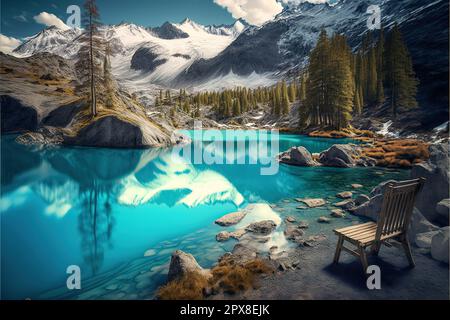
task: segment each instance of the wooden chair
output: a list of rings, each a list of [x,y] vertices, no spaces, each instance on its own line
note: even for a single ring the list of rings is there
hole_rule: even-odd
[[[381,245],[392,246],[386,242],[390,239],[395,239],[401,242],[411,267],[415,266],[409,242],[407,238],[407,232],[412,214],[416,197],[422,188],[425,182],[424,178],[394,183],[389,183],[386,187],[383,200],[382,208],[377,223],[370,222],[334,230],[339,237],[334,259],[334,263],[338,263],[342,249],[343,250],[361,259],[365,274],[368,266],[366,248],[371,246],[371,252],[368,254],[378,255]],[[344,240],[354,245],[357,249],[353,250],[344,246]]]

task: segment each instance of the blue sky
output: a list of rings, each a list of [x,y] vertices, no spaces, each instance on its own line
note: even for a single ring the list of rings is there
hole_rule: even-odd
[[[224,8],[218,5],[212,0],[128,0],[124,1],[108,0],[97,0],[101,14],[103,23],[108,24],[115,24],[126,21],[145,26],[157,26],[166,21],[179,22],[187,17],[197,22],[205,25],[212,24],[227,24],[231,23],[235,20],[229,12]],[[0,33],[12,37],[20,39],[24,37],[32,35],[42,30],[45,26],[36,22],[33,17],[43,12],[51,13],[55,15],[65,22],[67,19],[66,8],[70,5],[75,4],[82,5],[84,0],[1,0],[1,28]]]

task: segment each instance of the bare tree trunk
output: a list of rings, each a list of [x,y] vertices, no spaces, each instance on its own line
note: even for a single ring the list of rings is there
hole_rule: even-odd
[[[95,87],[94,66],[93,45],[93,33],[92,16],[92,12],[90,12],[90,62],[91,90],[91,111],[92,117],[95,117],[97,113],[96,106],[96,96]]]

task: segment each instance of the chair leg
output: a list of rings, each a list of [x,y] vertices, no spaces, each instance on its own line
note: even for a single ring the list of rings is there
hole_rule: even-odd
[[[381,243],[377,242],[376,243],[375,242],[371,248],[371,254],[378,257],[379,253],[381,247]]]
[[[334,263],[337,264],[339,263],[340,254],[341,254],[343,244],[344,240],[345,239],[341,236],[339,236],[339,238],[336,249],[334,259]]]
[[[366,252],[364,247],[360,246],[359,249],[360,259],[364,270],[363,270],[365,275],[368,267],[368,262]]]
[[[406,237],[404,237],[401,242],[410,265],[413,269],[415,266],[415,262],[412,253],[409,241],[408,240]]]

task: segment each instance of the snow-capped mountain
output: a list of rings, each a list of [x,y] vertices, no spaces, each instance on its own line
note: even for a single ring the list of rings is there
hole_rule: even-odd
[[[77,52],[66,52],[69,43],[73,43],[82,33],[81,29],[72,29],[62,30],[54,26],[52,26],[45,29],[33,36],[24,39],[24,43],[14,50],[15,55],[24,56],[24,57],[33,55],[42,52],[48,52],[60,55],[61,56],[69,56]]]
[[[448,78],[448,0],[339,0],[331,5],[327,3],[315,4],[308,2],[287,5],[276,18],[259,27],[248,26],[238,20],[232,26],[204,26],[186,18],[182,23],[166,23],[156,28],[147,28],[128,23],[104,27],[104,31],[113,48],[113,72],[120,82],[127,87],[150,97],[152,93],[144,91],[153,85],[174,88],[220,89],[226,87],[239,85],[254,86],[272,83],[287,73],[300,69],[305,63],[311,49],[315,44],[321,29],[347,35],[350,45],[355,49],[360,43],[362,35],[367,32],[368,9],[369,5],[380,5],[383,26],[387,31],[397,22],[411,51],[415,69],[425,90],[420,90],[433,99],[438,99]],[[24,56],[46,51],[73,58],[80,47],[77,41],[80,30],[63,31],[52,27],[29,39],[14,51],[15,55]]]

